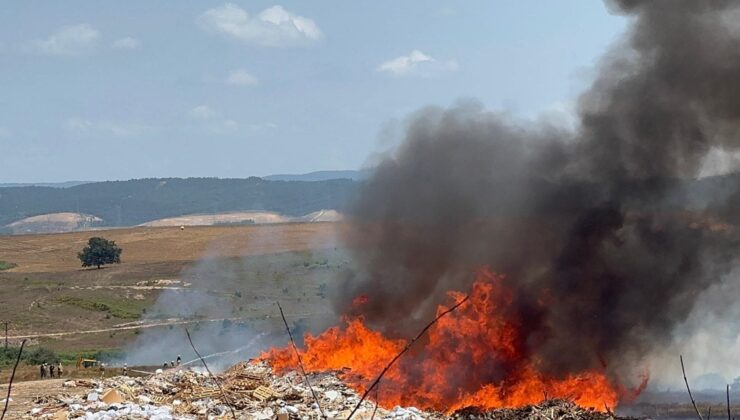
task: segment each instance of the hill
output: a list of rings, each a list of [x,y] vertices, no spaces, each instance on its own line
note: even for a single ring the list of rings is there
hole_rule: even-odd
[[[297,217],[291,217],[272,212],[233,212],[209,214],[192,214],[155,220],[141,224],[140,226],[157,227],[170,226],[207,226],[230,225],[266,224],[283,223],[301,223],[324,222],[333,222],[341,220],[341,214],[333,210],[321,210]]]
[[[366,179],[370,176],[370,170],[362,170],[358,171],[354,170],[329,170],[327,171],[317,171],[304,174],[279,174],[262,177],[263,179],[273,181],[321,181],[341,179],[348,179],[356,181],[360,181]]]
[[[68,212],[62,212],[28,217],[4,226],[6,230],[13,234],[32,233],[45,233],[68,232],[93,228],[101,222],[101,219],[94,216]]]
[[[35,186],[46,187],[63,188],[67,188],[88,183],[91,181],[67,181],[65,182],[59,182],[37,183],[0,183],[0,188],[9,187],[18,187]]]
[[[0,226],[5,226],[16,221],[34,216],[68,212],[90,215],[101,219],[97,226],[132,226],[155,220],[190,214],[207,214],[242,211],[274,212],[291,217],[298,217],[325,209],[335,209],[341,212],[357,188],[358,183],[348,179],[342,179],[310,182],[296,181],[270,181],[255,177],[244,179],[186,178],[143,179],[124,181],[95,182],[66,188],[40,187],[36,186],[0,188]],[[5,234],[11,230],[6,227]]]

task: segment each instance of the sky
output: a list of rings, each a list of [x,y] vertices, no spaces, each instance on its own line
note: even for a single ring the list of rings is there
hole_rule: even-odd
[[[242,177],[339,169],[360,169],[402,135],[404,119],[416,110],[430,105],[447,107],[471,99],[517,118],[564,118],[593,75],[600,56],[619,39],[629,22],[623,17],[610,14],[602,2],[575,0],[472,0],[461,2],[427,0],[329,1],[195,1],[129,0],[123,2],[31,0],[5,0],[0,15],[0,182],[55,182],[71,180],[110,180],[152,177]]]

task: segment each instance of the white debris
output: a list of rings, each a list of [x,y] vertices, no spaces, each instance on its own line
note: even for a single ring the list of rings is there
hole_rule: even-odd
[[[324,393],[325,398],[329,401],[332,402],[336,400],[339,396],[339,392],[334,390],[329,390]]]
[[[239,418],[265,420],[277,418],[282,419],[316,418],[320,416],[319,407],[309,386],[297,371],[276,376],[265,362],[251,363],[243,362],[236,365],[217,377],[220,387],[213,378],[205,373],[192,370],[169,370],[147,377],[115,377],[98,380],[80,380],[72,381],[77,388],[83,387],[91,390],[81,396],[64,394],[56,397],[39,399],[31,415],[44,419],[54,419],[54,413],[64,412],[72,419],[81,420],[143,419],[170,420],[213,419],[230,417],[230,403]],[[311,374],[311,384],[325,415],[331,418],[346,418],[360,400],[360,396],[334,373]],[[373,413],[377,419],[411,420],[444,418],[443,414],[426,412],[413,407],[407,408],[397,407],[389,411],[366,399],[357,411],[356,419],[369,418]],[[120,403],[113,402],[109,405],[101,401],[102,390],[114,390],[124,400]]]

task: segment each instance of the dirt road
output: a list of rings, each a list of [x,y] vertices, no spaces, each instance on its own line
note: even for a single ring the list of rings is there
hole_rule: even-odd
[[[63,385],[66,379],[49,379],[47,380],[40,380],[20,382],[14,383],[12,389],[12,396],[10,401],[6,418],[11,419],[16,419],[25,414],[34,407],[34,401],[40,396],[52,396],[64,393],[70,395],[83,395],[90,390],[86,388],[64,388]],[[4,399],[7,393],[7,383],[0,386],[1,401]],[[4,406],[4,401],[0,406],[0,408]]]
[[[60,337],[87,334],[93,334],[116,331],[120,331],[151,328],[174,325],[182,325],[202,323],[222,322],[226,320],[234,322],[260,319],[279,318],[279,316],[273,315],[267,315],[259,317],[241,317],[187,320],[176,319],[154,322],[150,322],[130,323],[123,325],[99,329],[70,331],[51,333],[43,333],[9,336],[8,339],[15,342],[25,339],[32,339],[54,337]],[[300,318],[309,316],[312,314],[293,314],[292,316]]]

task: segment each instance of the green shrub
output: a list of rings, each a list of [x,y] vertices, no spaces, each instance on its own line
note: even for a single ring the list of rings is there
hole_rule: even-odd
[[[58,363],[60,359],[57,354],[53,351],[44,347],[39,347],[34,350],[28,353],[24,360],[29,364],[35,365],[39,365],[43,363]]]
[[[0,260],[0,271],[7,270],[12,268],[17,267],[17,264],[12,263]]]

